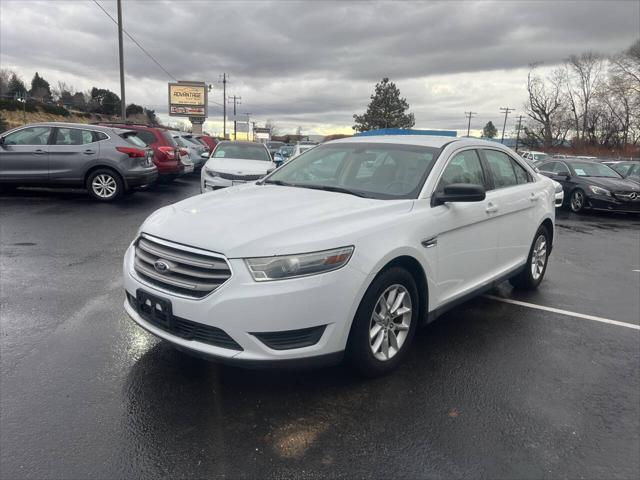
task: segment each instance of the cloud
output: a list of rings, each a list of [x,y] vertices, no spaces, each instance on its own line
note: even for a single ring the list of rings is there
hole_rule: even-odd
[[[417,126],[465,128],[464,110],[470,108],[495,121],[497,109],[507,103],[520,109],[524,98],[525,70],[528,64],[539,61],[551,66],[573,53],[592,50],[608,54],[624,49],[640,36],[640,3],[621,1],[445,2],[283,1],[123,1],[124,26],[176,79],[203,80],[216,86],[222,71],[231,74],[229,92],[243,96],[241,111],[251,112],[259,122],[269,118],[286,127],[349,128],[353,113],[364,111],[374,84],[386,75],[395,81],[415,112]],[[3,0],[0,4],[0,64],[30,77],[37,70],[53,83],[59,79],[85,90],[96,84],[119,92],[116,26],[92,1],[47,1]],[[127,77],[127,101],[144,104],[161,112],[166,112],[166,82],[172,80],[125,37],[125,65]],[[97,0],[115,17],[115,1]],[[214,88],[211,101],[222,103],[222,92]],[[212,102],[211,112],[213,121],[221,108]]]

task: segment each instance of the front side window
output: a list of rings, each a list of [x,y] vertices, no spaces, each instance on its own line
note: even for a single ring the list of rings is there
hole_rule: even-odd
[[[436,191],[443,192],[447,185],[460,183],[471,184],[484,185],[484,178],[480,160],[476,150],[466,150],[455,155],[446,167],[443,173]]]
[[[271,163],[271,157],[267,150],[262,145],[256,144],[239,144],[230,143],[226,144],[218,144],[213,154],[213,158],[228,158],[267,161]]]
[[[50,127],[35,126],[33,127],[28,127],[12,133],[6,136],[4,140],[4,145],[47,145],[51,131]]]
[[[515,172],[518,184],[522,184],[530,182],[532,180],[526,170],[519,164],[515,160],[511,159],[512,166]]]
[[[494,187],[496,189],[509,187],[518,184],[516,176],[510,157],[504,153],[494,150],[484,150],[484,154],[488,164],[493,180]]]
[[[368,143],[356,143],[322,144],[302,154],[275,171],[265,182],[301,187],[343,192],[371,198],[382,199],[416,198],[439,153],[439,149],[421,146]]]
[[[88,130],[84,130],[73,128],[59,128],[58,127],[53,145],[81,145],[91,143],[94,141],[92,132]]]

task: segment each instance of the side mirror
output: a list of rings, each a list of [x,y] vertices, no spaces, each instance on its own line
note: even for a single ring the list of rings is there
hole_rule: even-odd
[[[474,184],[466,184],[459,183],[455,184],[445,185],[444,192],[437,192],[434,197],[435,205],[440,205],[449,202],[474,202],[483,201],[486,197],[486,193],[484,188],[482,185]]]
[[[204,159],[208,159],[210,154],[209,152],[204,152],[199,156]]]

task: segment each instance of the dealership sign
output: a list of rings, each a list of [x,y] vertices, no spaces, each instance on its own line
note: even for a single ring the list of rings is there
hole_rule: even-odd
[[[169,107],[169,116],[198,117],[207,117],[207,85],[203,82],[180,82],[176,83],[169,83],[168,87]]]

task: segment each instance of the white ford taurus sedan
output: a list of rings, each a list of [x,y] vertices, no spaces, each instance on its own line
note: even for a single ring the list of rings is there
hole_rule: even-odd
[[[554,186],[506,147],[479,139],[409,136],[353,137],[323,144],[297,157],[258,182],[210,192],[157,210],[146,220],[124,258],[125,310],[138,325],[180,348],[230,363],[251,366],[298,366],[336,363],[346,356],[363,374],[374,376],[388,372],[402,362],[418,326],[433,320],[444,311],[508,279],[518,288],[535,289],[544,276],[554,236]]]

